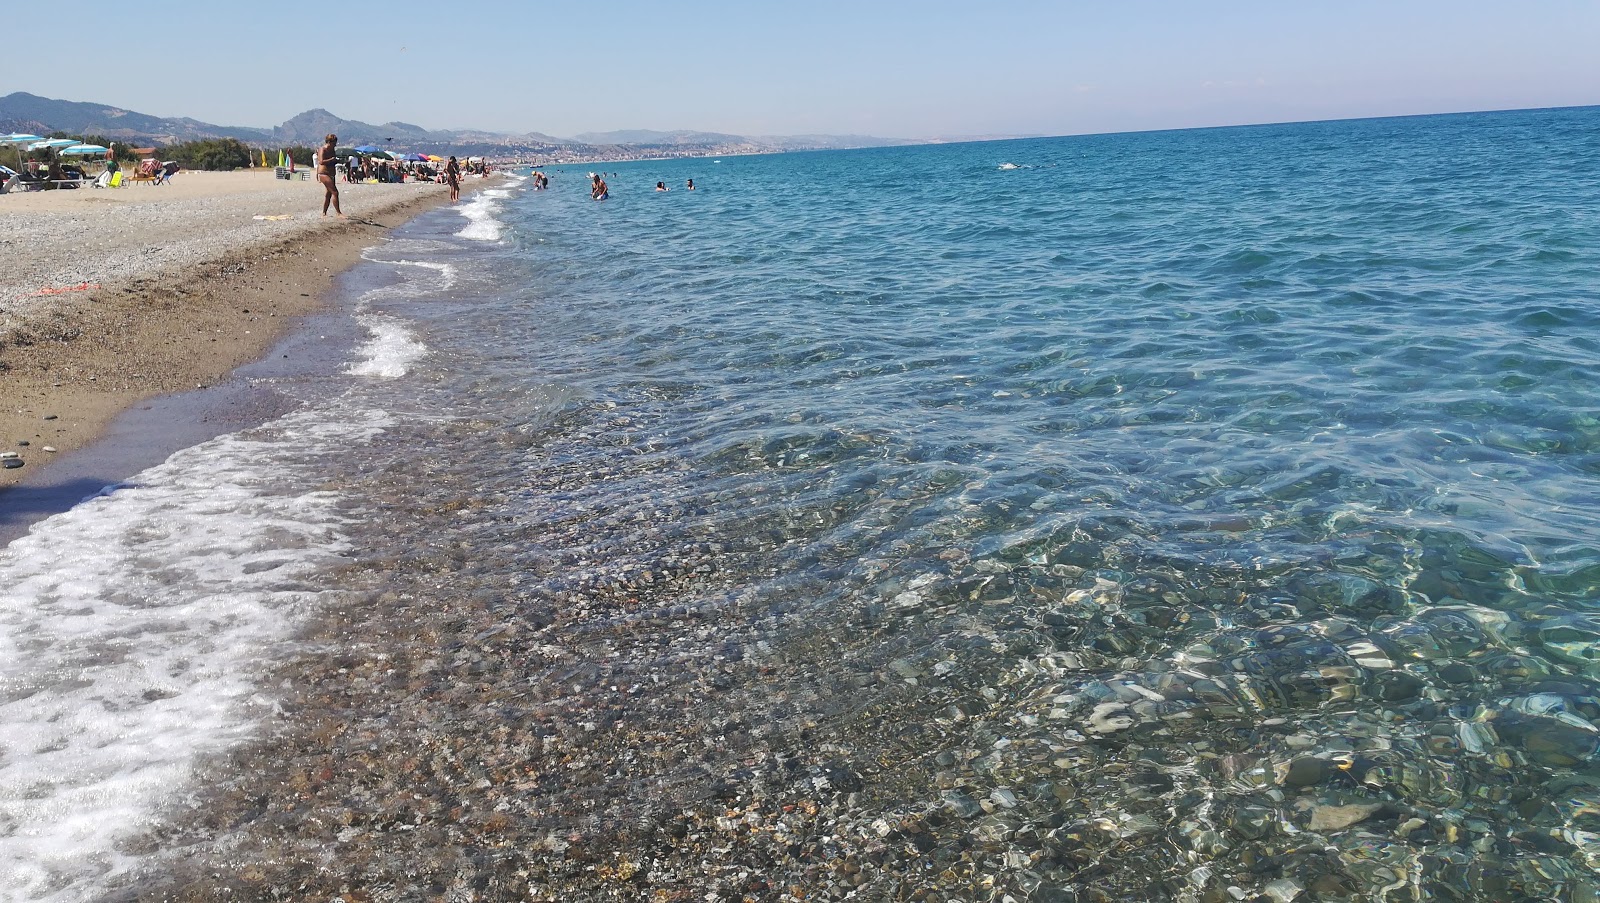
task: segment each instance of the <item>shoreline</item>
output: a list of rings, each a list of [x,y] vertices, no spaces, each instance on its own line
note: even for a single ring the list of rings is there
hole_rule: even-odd
[[[328,304],[338,277],[360,262],[362,252],[383,240],[391,229],[450,202],[443,185],[407,187],[408,194],[361,207],[343,220],[301,219],[288,232],[240,242],[196,264],[151,270],[86,292],[61,294],[0,320],[0,396],[8,401],[0,411],[0,452],[15,452],[25,466],[0,470],[0,548],[33,524],[99,489],[90,482],[113,483],[214,432],[237,430],[268,419],[282,411],[250,400],[236,383],[235,370],[262,359]],[[159,430],[163,435],[131,437],[118,427],[116,441],[142,447],[137,461],[113,450],[92,455],[98,465],[91,479],[72,461],[107,438],[120,417],[137,409],[148,411],[162,398],[179,398],[202,391],[192,405],[164,405],[167,415],[146,416],[147,426],[132,433]],[[169,430],[179,420],[185,425],[218,420],[221,427]],[[466,195],[493,182],[475,179],[462,186]]]

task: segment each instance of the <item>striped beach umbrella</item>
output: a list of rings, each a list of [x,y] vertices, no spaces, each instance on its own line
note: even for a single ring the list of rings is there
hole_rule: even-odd
[[[12,133],[0,137],[0,144],[12,144],[19,170],[22,168],[21,149],[22,145],[42,140],[40,136],[23,133]]]

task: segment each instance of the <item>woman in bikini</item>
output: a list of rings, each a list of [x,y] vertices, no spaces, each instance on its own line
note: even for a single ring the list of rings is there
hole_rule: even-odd
[[[322,211],[322,215],[326,217],[330,203],[338,217],[343,217],[337,185],[335,178],[337,162],[336,150],[337,136],[330,133],[325,138],[324,144],[318,151],[316,157],[317,179],[326,188]]]
[[[448,161],[445,170],[446,181],[449,185],[451,202],[458,202],[461,174],[461,169],[455,156],[451,156]]]

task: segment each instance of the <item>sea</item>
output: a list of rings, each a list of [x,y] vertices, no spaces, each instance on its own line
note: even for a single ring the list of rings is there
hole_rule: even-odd
[[[42,521],[0,551],[0,900],[63,901],[123,895],[192,861],[244,899],[347,899],[1376,900],[1600,900],[1600,107],[548,167],[549,189],[536,191],[526,168],[397,230],[348,275],[323,326],[353,336],[336,367],[243,376],[295,402],[286,416],[201,442]],[[273,750],[322,765],[280,775]],[[229,793],[258,806],[222,819]],[[405,806],[361,786],[405,788]],[[596,170],[611,197],[590,200]]]

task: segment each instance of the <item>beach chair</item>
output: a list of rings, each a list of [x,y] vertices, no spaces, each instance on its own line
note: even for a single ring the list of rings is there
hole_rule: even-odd
[[[130,182],[139,183],[156,184],[160,177],[161,166],[160,162],[152,158],[147,158],[141,162],[129,179]]]

